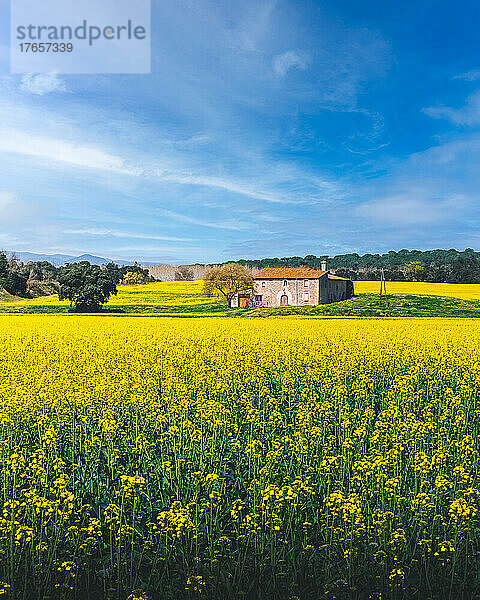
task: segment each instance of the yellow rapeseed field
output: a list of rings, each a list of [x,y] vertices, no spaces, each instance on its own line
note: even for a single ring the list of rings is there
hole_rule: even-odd
[[[480,284],[462,284],[440,283],[416,282],[386,282],[387,294],[407,294],[434,295],[458,298],[465,300],[480,300]],[[380,281],[354,281],[355,293],[379,293],[380,285]]]
[[[203,293],[203,281],[183,281],[175,282],[159,282],[137,285],[119,285],[117,296],[111,296],[106,306],[117,306],[121,305],[134,306],[174,306],[204,304],[218,302],[218,298],[206,297]],[[68,306],[70,301],[60,301],[57,294],[30,299],[4,301],[2,304],[15,306],[44,305]]]
[[[193,314],[195,308],[204,305],[208,310],[208,305],[215,307],[219,301],[219,297],[208,297],[203,294],[203,281],[192,281],[190,282],[158,282],[141,285],[118,286],[118,294],[111,297],[104,307],[129,307],[134,311],[148,312],[150,308],[156,308],[160,307],[176,309],[191,306]],[[387,294],[413,294],[445,296],[467,300],[480,300],[480,284],[455,284],[412,282],[387,282]],[[43,306],[47,307],[68,306],[69,301],[60,301],[56,295],[39,298],[0,302],[2,307]],[[379,293],[379,281],[355,281],[354,285],[356,294],[369,293]]]
[[[94,599],[321,599],[477,598],[479,593],[479,454],[480,323],[475,320],[399,320],[217,319],[44,315],[0,315],[0,482],[3,506],[0,518],[0,594],[17,599],[63,598]]]

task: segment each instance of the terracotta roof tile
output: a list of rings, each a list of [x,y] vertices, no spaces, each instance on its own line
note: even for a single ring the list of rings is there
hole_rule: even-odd
[[[318,278],[326,274],[328,271],[315,270],[308,268],[264,268],[255,275],[253,279],[311,279]]]

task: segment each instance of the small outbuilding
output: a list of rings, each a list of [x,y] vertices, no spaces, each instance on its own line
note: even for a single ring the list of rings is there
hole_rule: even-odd
[[[331,274],[326,268],[326,264],[323,270],[315,270],[308,268],[264,268],[255,275],[252,289],[239,292],[233,297],[231,307],[266,307],[316,305],[332,303],[354,297],[353,281]]]

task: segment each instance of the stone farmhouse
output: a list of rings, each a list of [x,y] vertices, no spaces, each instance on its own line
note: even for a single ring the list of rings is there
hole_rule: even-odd
[[[354,295],[353,281],[333,275],[326,268],[326,263],[322,263],[322,270],[315,270],[308,268],[264,268],[254,275],[253,289],[240,292],[233,297],[231,307],[260,307],[297,306],[326,304],[348,299]]]

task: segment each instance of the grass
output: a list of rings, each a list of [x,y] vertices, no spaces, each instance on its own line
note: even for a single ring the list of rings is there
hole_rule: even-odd
[[[347,316],[358,317],[465,317],[476,318],[480,317],[480,302],[476,301],[436,296],[404,294],[389,295],[381,301],[378,294],[359,294],[358,296],[346,301],[317,306],[294,306],[270,308],[259,308],[242,312],[240,316],[257,317],[284,316],[288,315],[321,316],[343,317]]]
[[[25,300],[25,299],[19,296],[13,295],[8,292],[2,287],[0,285],[0,305],[3,303],[17,303],[17,302]]]
[[[21,297],[16,296],[12,295],[7,292],[3,290],[3,291],[0,292],[0,303],[8,303],[17,302],[23,300]]]

